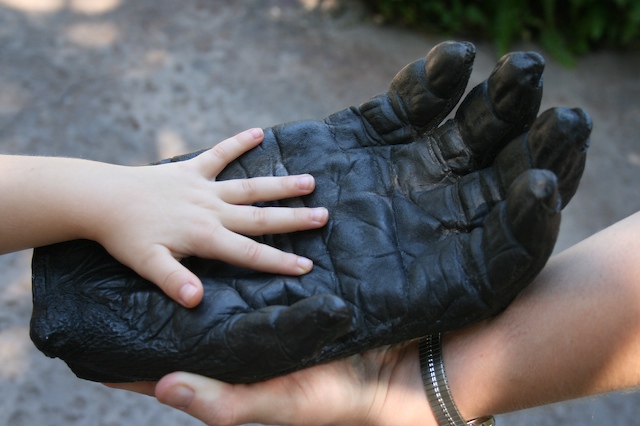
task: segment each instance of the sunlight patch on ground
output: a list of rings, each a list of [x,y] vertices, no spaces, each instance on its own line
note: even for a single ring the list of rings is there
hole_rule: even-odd
[[[16,84],[0,81],[0,116],[18,113],[21,109],[25,108],[30,101],[32,101],[30,94],[23,88]]]
[[[66,34],[69,40],[78,45],[85,47],[95,48],[104,47],[111,45],[117,40],[119,33],[116,27],[111,23],[104,22],[102,23],[78,23],[68,28]]]
[[[19,326],[0,331],[0,378],[11,380],[15,380],[26,373],[29,369],[28,352],[31,346],[31,342],[28,338],[29,330],[27,326]]]
[[[75,11],[89,15],[96,15],[100,14],[107,13],[116,9],[121,4],[121,0],[70,0],[70,8]]]
[[[65,6],[65,0],[0,0],[0,4],[11,8],[25,12],[44,13],[49,13],[58,11]]]
[[[156,143],[159,158],[169,158],[178,155],[183,154],[187,152],[187,145],[179,134],[170,129],[163,129],[159,131]]]
[[[34,13],[53,13],[67,7],[76,12],[91,15],[96,15],[106,13],[112,11],[121,5],[121,0],[0,0],[0,4],[23,12]]]

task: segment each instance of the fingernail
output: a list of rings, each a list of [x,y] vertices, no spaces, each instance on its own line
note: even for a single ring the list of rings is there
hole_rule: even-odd
[[[302,272],[307,272],[311,270],[313,266],[313,262],[309,259],[302,257],[298,257],[297,262],[299,267],[301,268]]]
[[[258,128],[251,128],[253,129],[249,129],[248,131],[254,139],[258,139],[262,137],[263,136],[263,132],[262,129]]]
[[[183,304],[187,305],[191,305],[192,301],[196,294],[198,289],[191,283],[185,283],[181,288],[179,292],[179,297]]]
[[[175,408],[184,410],[189,406],[195,395],[194,391],[186,386],[182,385],[174,385],[162,401],[164,404],[169,405]]]
[[[327,209],[323,208],[315,208],[311,210],[311,219],[315,222],[322,223],[326,222],[326,221],[328,217],[328,213]]]
[[[312,176],[308,175],[303,175],[298,178],[298,185],[300,189],[307,190],[312,189],[314,185],[314,179]]]

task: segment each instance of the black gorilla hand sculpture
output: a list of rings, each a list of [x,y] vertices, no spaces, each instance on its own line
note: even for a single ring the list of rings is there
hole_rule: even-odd
[[[228,166],[221,178],[310,173],[316,177],[316,193],[284,202],[289,206],[326,206],[331,220],[324,229],[263,238],[269,244],[314,259],[314,271],[302,277],[270,275],[197,258],[184,259],[185,264],[201,278],[205,286],[204,301],[195,309],[184,309],[155,287],[112,259],[99,245],[86,241],[77,241],[36,249],[34,256],[34,308],[31,326],[32,339],[45,354],[62,358],[80,378],[111,382],[155,380],[174,370],[186,370],[233,382],[252,382],[374,347],[460,327],[498,313],[536,276],[552,252],[559,226],[561,208],[575,193],[582,173],[591,122],[583,110],[553,109],[536,118],[542,93],[543,59],[536,53],[513,53],[502,58],[489,78],[468,94],[452,119],[438,127],[463,95],[474,59],[475,47],[466,43],[444,43],[434,48],[425,59],[406,66],[394,79],[389,91],[362,104],[339,112],[322,121],[301,121],[268,128],[263,144]]]

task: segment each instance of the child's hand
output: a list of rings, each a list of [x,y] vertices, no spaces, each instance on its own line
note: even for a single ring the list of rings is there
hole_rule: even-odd
[[[104,246],[115,258],[158,286],[172,298],[187,307],[193,307],[200,302],[203,292],[201,281],[178,261],[190,255],[221,260],[236,265],[273,273],[300,275],[312,270],[312,262],[308,259],[264,245],[244,236],[291,232],[321,227],[327,223],[328,213],[325,208],[260,208],[250,205],[255,202],[274,200],[304,195],[314,191],[315,181],[310,175],[219,181],[214,180],[228,163],[259,144],[264,136],[261,129],[251,129],[222,142],[211,149],[188,161],[153,166],[121,168],[114,178],[116,182],[112,187],[116,192],[107,196],[112,209],[92,227],[97,234],[91,237]]]

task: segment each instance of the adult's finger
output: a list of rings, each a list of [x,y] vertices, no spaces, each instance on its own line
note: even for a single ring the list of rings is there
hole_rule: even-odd
[[[412,355],[416,362],[409,364],[413,374],[419,368],[415,351],[404,355],[405,350],[396,348],[381,348],[357,355],[314,366],[283,376],[247,385],[234,385],[192,374],[179,372],[168,375],[161,379],[156,388],[156,397],[161,402],[183,410],[210,425],[233,425],[251,423],[306,426],[344,423],[351,424],[360,418],[364,424],[363,414],[378,418],[379,412],[371,409],[377,397],[391,394],[383,390],[392,383],[386,381],[388,374],[380,375],[382,370],[400,362],[393,358]],[[418,379],[416,397],[424,399]],[[406,398],[408,389],[403,380],[403,389],[399,394]]]
[[[248,385],[234,385],[197,375],[181,372],[169,374],[160,380],[155,389],[155,397],[162,403],[181,410],[211,426],[233,426],[257,421],[267,424],[279,424],[283,422],[286,413],[291,412],[291,400],[274,393],[267,384],[259,383]]]

